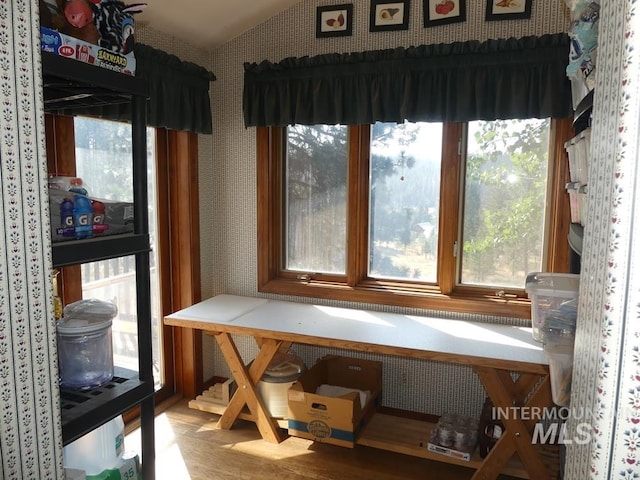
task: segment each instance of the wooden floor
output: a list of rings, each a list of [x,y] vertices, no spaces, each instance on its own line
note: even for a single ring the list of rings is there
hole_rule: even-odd
[[[291,436],[279,444],[271,444],[262,440],[254,423],[238,421],[230,431],[216,429],[216,422],[220,416],[188,408],[187,401],[180,401],[156,417],[156,480],[224,480],[228,479],[327,480],[349,480],[356,479],[379,480],[395,479],[420,480],[466,480],[472,476],[474,470],[361,446],[351,449],[316,443]],[[139,430],[135,430],[126,436],[125,445],[126,450],[139,451]],[[500,477],[505,480],[510,477]]]

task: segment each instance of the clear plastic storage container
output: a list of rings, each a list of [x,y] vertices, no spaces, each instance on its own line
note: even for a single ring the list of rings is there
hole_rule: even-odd
[[[574,331],[568,330],[547,329],[544,336],[545,339],[544,352],[549,361],[549,365],[551,385],[552,397],[555,404],[561,406],[569,406],[571,395],[572,373],[573,362],[574,340],[575,336]]]
[[[61,387],[72,389],[87,389],[99,387],[112,379],[114,374],[112,335],[111,328],[113,319],[117,314],[117,308],[113,303],[92,299],[75,302],[66,306],[63,312],[63,317],[57,324],[58,355]]]
[[[577,314],[577,299],[579,292],[580,275],[575,274],[539,272],[529,274],[526,279],[526,284],[525,288],[531,300],[532,337],[537,341],[543,342],[543,331],[550,322],[563,322],[575,325]]]
[[[588,184],[588,168],[590,151],[591,135],[591,129],[587,128],[565,143],[565,150],[567,151],[569,162],[570,177],[572,182],[578,182],[582,184]]]

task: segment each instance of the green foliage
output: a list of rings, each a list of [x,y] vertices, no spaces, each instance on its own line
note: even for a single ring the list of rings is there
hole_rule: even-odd
[[[476,151],[468,154],[466,168],[467,181],[464,220],[464,283],[491,283],[491,279],[504,278],[505,272],[497,272],[508,267],[512,276],[514,285],[524,285],[523,275],[539,264],[543,241],[542,232],[546,192],[549,120],[506,121],[501,120],[493,122],[476,122],[479,127],[475,134]]]

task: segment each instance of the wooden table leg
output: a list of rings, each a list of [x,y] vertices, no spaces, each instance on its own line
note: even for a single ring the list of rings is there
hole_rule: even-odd
[[[217,333],[216,338],[238,387],[228,406],[218,422],[218,427],[224,429],[230,429],[246,404],[264,440],[274,443],[280,443],[282,439],[277,422],[270,416],[256,388],[266,369],[281,345],[280,341],[269,339],[260,340],[261,348],[248,370],[245,366],[232,338],[229,333]]]
[[[542,381],[538,386],[528,373],[514,382],[509,372],[486,367],[474,366],[476,372],[481,380],[490,399],[495,407],[500,408],[507,414],[500,418],[505,427],[504,433],[488,454],[483,463],[472,478],[476,480],[482,480],[495,479],[513,454],[517,453],[530,477],[537,480],[551,479],[548,470],[541,458],[538,450],[532,442],[532,436],[535,420],[529,419],[525,422],[520,415],[523,406],[531,413],[536,409],[543,409],[550,406],[550,394],[546,393],[549,388],[549,375],[536,375],[537,379]]]

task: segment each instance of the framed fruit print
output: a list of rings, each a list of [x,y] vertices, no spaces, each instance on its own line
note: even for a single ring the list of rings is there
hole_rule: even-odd
[[[519,19],[529,19],[531,15],[532,0],[487,0],[485,20],[489,21]]]
[[[466,21],[466,0],[423,0],[424,20],[424,27],[430,27],[440,25],[462,22]]]
[[[371,0],[370,15],[370,32],[380,31],[407,30],[409,22],[409,0],[396,1],[380,0]]]
[[[352,36],[353,4],[339,4],[341,5],[317,6],[316,23],[316,38],[346,36]]]

